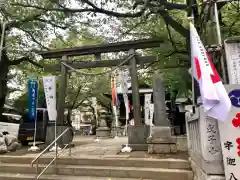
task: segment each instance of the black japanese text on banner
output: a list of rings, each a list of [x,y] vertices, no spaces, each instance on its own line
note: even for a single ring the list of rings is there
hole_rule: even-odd
[[[51,121],[55,121],[57,117],[56,104],[56,76],[43,76],[43,81],[45,96],[48,112],[49,120]]]

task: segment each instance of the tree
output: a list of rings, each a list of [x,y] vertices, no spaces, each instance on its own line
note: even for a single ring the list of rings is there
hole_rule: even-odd
[[[23,113],[28,107],[28,99],[27,84],[26,87],[24,90],[23,94],[18,98],[14,101],[14,107],[19,110],[18,111]],[[38,107],[42,107],[45,106],[46,102],[45,104],[45,96],[44,91],[43,84],[40,80],[39,83],[38,88],[39,86],[38,93]]]
[[[187,1],[187,5],[180,1],[176,3],[174,2],[154,0],[133,0],[129,1],[105,0],[92,0],[94,1],[86,0],[79,1],[77,0],[70,1],[28,0],[7,0],[5,6],[1,7],[0,15],[6,25],[5,35],[3,41],[4,47],[2,51],[0,66],[0,113],[2,113],[2,109],[7,93],[7,82],[9,78],[9,71],[14,65],[17,66],[21,63],[29,62],[35,66],[41,67],[38,62],[37,58],[34,53],[38,49],[49,49],[49,40],[56,37],[63,41],[66,30],[81,34],[80,31],[86,27],[99,27],[99,24],[103,24],[112,21],[116,25],[119,19],[131,19],[135,20],[140,17],[148,20],[148,17],[161,16],[163,21],[182,36],[189,42],[189,31],[184,25],[183,15],[177,18],[174,14],[175,10],[186,12],[190,15],[193,9],[197,10],[196,1]],[[200,14],[193,12],[199,22]],[[238,23],[234,23],[234,30],[238,29]],[[28,64],[25,66],[30,66],[33,72],[36,68]],[[186,43],[187,49],[189,49],[188,43]],[[2,23],[0,27],[4,27]]]
[[[164,45],[146,52],[148,54],[156,55],[158,60],[158,61],[151,64],[147,66],[148,70],[145,70],[141,80],[148,81],[150,84],[152,74],[158,73],[162,73],[164,77],[165,82],[165,86],[169,89],[176,89],[180,90],[181,94],[185,95],[189,95],[191,87],[191,80],[189,75],[187,71],[190,66],[189,57],[188,55],[189,53],[185,39],[185,37],[181,36],[178,32],[174,30],[164,18],[164,17],[157,14],[148,14],[148,16],[132,19],[122,19],[125,31],[125,35],[136,37],[148,37],[159,38],[165,41]],[[239,5],[236,1],[232,3],[218,3],[220,22],[223,40],[224,39],[230,36],[239,34],[240,21],[239,10]],[[202,34],[203,40],[206,45],[211,45],[217,43],[216,37],[216,33],[215,24],[212,20],[214,19],[212,6],[205,8],[206,3],[202,3],[204,4],[199,8],[201,16],[195,15],[196,26],[200,34]],[[188,23],[186,16],[183,13],[183,11],[174,11],[168,11],[171,16],[174,17],[177,22],[183,24],[184,27],[187,27]],[[214,62],[221,75],[219,59],[213,56]],[[212,27],[209,23],[215,26],[210,30],[213,32],[206,31],[206,28]],[[211,42],[205,40],[211,39]],[[209,18],[212,15],[210,19]]]
[[[85,74],[90,73],[98,73],[103,71],[103,68],[98,68],[100,69],[86,70],[81,73],[70,73],[68,79],[68,83],[66,95],[66,109],[68,109],[70,115],[72,110],[78,108],[83,105],[85,101],[92,97],[97,97],[99,100],[104,99],[100,103],[105,105],[106,99],[100,95],[101,93],[110,91],[110,86],[109,88],[110,81],[107,76],[89,76]],[[71,32],[70,31],[65,41],[58,39],[53,39],[49,46],[49,47],[54,48],[64,48],[68,47],[81,45],[92,44],[97,43],[102,40],[101,37],[95,36],[86,31],[81,33],[83,34],[80,36]],[[26,86],[23,95],[18,98],[15,102],[15,106],[22,110],[27,108],[27,88]],[[40,80],[39,93],[40,97],[38,98],[41,106],[45,100],[43,86],[41,76],[44,75],[44,72],[37,72],[37,76],[38,76]],[[58,60],[46,60],[45,63],[50,64]],[[88,60],[93,57],[83,57],[79,59],[83,61],[87,59]],[[58,76],[59,72],[53,72]],[[25,85],[27,80],[25,79]],[[29,72],[24,72],[27,74]],[[57,84],[59,83],[57,80]]]
[[[144,67],[144,73],[139,73],[140,81],[144,81],[146,83],[151,84],[152,79],[152,75],[158,73],[163,75],[165,86],[168,91],[177,89],[181,92],[178,94],[185,96],[189,96],[189,87],[191,90],[191,79],[188,73],[189,63],[189,59],[185,38],[175,31],[169,25],[165,23],[163,18],[158,15],[152,15],[146,18],[138,18],[138,20],[123,20],[123,25],[126,30],[126,35],[128,35],[139,38],[147,37],[150,38],[157,38],[163,40],[164,44],[159,46],[158,48],[153,48],[143,52],[144,54],[156,56],[156,62],[149,64]],[[181,17],[182,12],[175,12],[175,16]]]

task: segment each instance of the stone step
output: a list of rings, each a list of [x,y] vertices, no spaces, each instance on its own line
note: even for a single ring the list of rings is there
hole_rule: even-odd
[[[155,168],[176,169],[186,169],[186,170],[190,169],[190,165],[189,161],[180,159],[162,159],[140,158],[102,158],[90,156],[86,157],[79,158],[75,157],[61,157],[57,160],[58,164],[65,165],[81,165],[92,166],[90,165],[97,166],[106,166],[119,167],[117,166],[126,167],[140,167]],[[34,157],[14,156],[2,156],[0,159],[0,163],[15,163],[20,164],[24,162],[26,164],[30,164]],[[48,164],[52,159],[52,157],[44,157],[43,155],[39,161],[40,164]]]
[[[106,177],[95,177],[87,176],[89,177],[83,176],[73,176],[55,175],[42,175],[40,178],[40,180],[139,180],[139,178],[124,178]],[[0,173],[0,179],[9,180],[33,180],[35,177],[35,175],[31,174],[22,174],[4,173]],[[144,180],[154,180],[152,179],[141,179]]]
[[[140,178],[168,180],[176,179],[181,180],[192,180],[193,176],[192,172],[187,170],[173,169],[154,168],[132,167],[122,167],[100,166],[90,166],[68,165],[59,165],[58,164],[57,169],[59,175],[83,176],[106,177],[129,178]],[[30,167],[30,165],[26,164],[13,164],[3,163],[5,164],[0,164],[0,172],[5,173],[34,174],[35,172],[35,168]],[[45,173],[46,174],[53,174],[55,173],[55,169],[54,167],[50,167]],[[39,165],[39,171],[41,171],[45,166],[41,165]]]

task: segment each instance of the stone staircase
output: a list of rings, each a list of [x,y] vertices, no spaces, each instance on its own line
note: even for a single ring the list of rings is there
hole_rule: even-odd
[[[187,160],[177,159],[162,159],[140,158],[125,158],[121,157],[115,158],[105,158],[90,156],[86,157],[60,157],[57,162],[57,169],[54,168],[54,166],[50,166],[50,168],[41,176],[40,180],[125,180],[143,179],[146,180],[171,180],[175,179],[180,180],[193,180],[193,175],[190,169],[190,165]],[[0,156],[0,180],[27,180],[34,179],[36,170],[29,165],[33,159],[33,157],[21,156]],[[53,158],[47,157],[41,157],[39,164],[39,170],[42,170]],[[56,169],[58,173],[58,175],[55,175]]]

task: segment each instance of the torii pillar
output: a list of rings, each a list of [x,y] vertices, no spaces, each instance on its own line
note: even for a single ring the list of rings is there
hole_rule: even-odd
[[[64,65],[61,62],[67,62],[68,60],[67,56],[62,56],[62,60],[61,58],[60,65],[61,69],[60,82],[58,93],[57,104],[57,114],[56,125],[57,123],[56,131],[57,137],[64,131],[68,128],[71,126],[67,124],[65,122],[65,114],[64,116],[65,108],[65,102],[67,83],[67,76],[68,68]],[[47,127],[46,140],[46,144],[49,144],[55,140],[55,122],[49,122]],[[68,144],[72,142],[73,138],[73,134],[71,130],[68,130],[57,142],[60,147],[63,147],[64,144]]]
[[[134,123],[135,123],[134,126],[129,125],[128,128],[128,143],[131,148],[135,151],[139,150],[140,151],[144,151],[148,149],[147,140],[147,138],[149,134],[149,127],[144,125],[143,122],[144,122],[142,118],[141,117],[140,100],[139,91],[139,86],[138,82],[137,69],[136,57],[134,56],[130,59],[130,64],[129,62],[130,67],[129,70],[131,78],[132,94]],[[135,50],[131,49],[129,52],[130,56],[131,55],[135,55]]]

